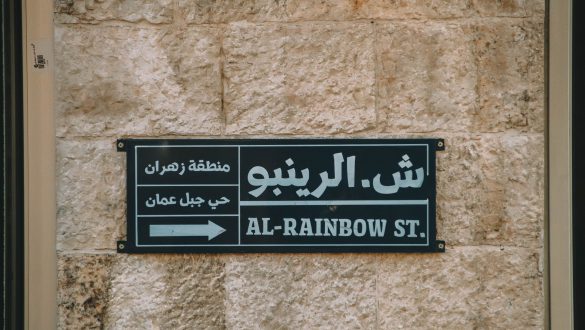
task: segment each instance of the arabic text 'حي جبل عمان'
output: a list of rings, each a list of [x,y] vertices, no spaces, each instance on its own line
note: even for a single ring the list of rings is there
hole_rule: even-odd
[[[231,201],[225,196],[213,201],[211,199],[206,201],[204,198],[198,196],[196,197],[192,197],[189,192],[186,192],[184,197],[180,197],[178,201],[176,196],[171,196],[165,197],[158,193],[153,196],[148,198],[145,203],[147,207],[152,208],[158,205],[166,206],[171,205],[178,205],[182,207],[201,207],[201,205],[207,204],[211,209],[215,210],[219,205],[223,205],[228,203]]]

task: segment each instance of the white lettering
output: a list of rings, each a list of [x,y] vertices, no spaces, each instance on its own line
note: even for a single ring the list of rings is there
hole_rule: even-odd
[[[261,235],[258,219],[254,217],[255,218],[248,218],[249,224],[248,223],[248,228],[246,234],[247,235]]]
[[[296,236],[298,235],[295,229],[296,225],[296,220],[293,218],[285,218],[283,219],[284,223],[284,231],[283,235],[286,236]]]
[[[404,237],[405,234],[405,230],[403,226],[405,223],[405,221],[401,219],[397,219],[395,222],[395,226],[396,230],[394,232],[394,236],[397,237]]]
[[[324,236],[337,236],[337,223],[338,219],[331,219],[325,218],[325,232]]]
[[[418,226],[419,224],[419,220],[406,220],[406,225],[411,227],[408,235],[406,236],[411,237],[417,237],[416,233],[415,232],[415,226]]]
[[[269,225],[268,223],[270,220],[270,218],[262,218],[263,224],[263,228],[262,235],[265,235],[270,236],[274,234],[274,230],[273,229],[269,229]]]
[[[357,219],[354,221],[353,228],[353,232],[355,236],[360,237],[364,236],[366,232],[367,228],[366,222],[362,219]],[[361,225],[361,229],[360,227]]]
[[[302,236],[313,236],[313,232],[311,223],[310,218],[301,218],[301,227],[299,231],[299,235]]]
[[[370,237],[382,237],[384,236],[387,220],[385,219],[367,219],[367,220],[369,227]]]
[[[349,236],[352,234],[351,225],[351,221],[348,219],[339,219],[339,226],[340,224],[339,232],[339,236]]]

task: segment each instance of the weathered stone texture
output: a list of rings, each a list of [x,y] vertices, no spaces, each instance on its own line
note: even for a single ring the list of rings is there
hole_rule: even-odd
[[[397,1],[377,0],[360,0],[356,1],[352,0],[324,0],[320,1],[302,0],[289,0],[287,3],[287,9],[288,19],[293,21],[306,20],[339,20],[362,19],[410,19],[433,18],[454,18],[467,17],[473,14],[473,8],[470,0],[442,0],[438,1],[434,0],[401,0]]]
[[[543,260],[544,202],[544,0],[371,0],[367,1],[251,0],[184,0],[98,1],[60,0],[56,1],[55,64],[57,131],[57,172],[59,276],[59,328],[156,329],[517,329],[544,328]],[[346,254],[123,255],[114,253],[114,242],[125,235],[125,154],[116,151],[114,143],[119,137],[244,137],[248,135],[270,137],[281,136],[444,137],[447,150],[437,153],[437,237],[447,242],[446,254]],[[113,254],[94,254],[102,250]]]
[[[367,329],[376,328],[376,259],[374,255],[341,254],[337,255],[285,255],[251,255],[232,257],[226,264],[225,286],[226,290],[226,324],[228,329]]]
[[[470,137],[456,136],[446,138],[446,150],[437,154],[437,216],[439,237],[454,245],[496,245],[541,248],[544,213],[544,137],[540,135],[506,135],[502,136],[494,135],[483,136],[479,135]]]
[[[61,251],[80,249],[114,249],[116,240],[120,238],[125,222],[125,154],[116,152],[114,140],[81,139],[77,140],[57,139],[57,201],[58,205],[57,214],[57,249]]]
[[[479,77],[478,88],[480,109],[473,129],[481,131],[501,131],[511,129],[530,132],[544,132],[544,112],[544,21],[503,19],[483,21],[475,26],[474,40],[478,65],[478,73]]]
[[[535,13],[535,9],[538,12],[541,6],[544,8],[544,1],[540,0],[500,0],[496,1],[492,0],[473,0],[474,6],[481,16],[511,17],[526,17],[531,16]]]
[[[380,257],[377,288],[378,296],[378,317],[380,329],[534,329],[544,328],[543,307],[542,274],[539,264],[539,250],[489,247],[472,247],[450,248],[445,254],[407,255],[387,255]]]
[[[114,329],[225,329],[225,315],[224,265],[221,260],[208,256],[171,255],[155,256],[135,255],[137,256],[118,256],[111,270],[110,306],[106,318],[106,327]]]
[[[56,66],[57,104],[57,136],[106,136],[137,135],[189,134],[218,134],[222,128],[220,67],[219,56],[220,49],[218,29],[209,27],[199,27],[183,31],[128,27],[57,26],[55,34],[56,48],[56,58],[62,58],[68,61],[58,60]]]
[[[373,50],[373,26],[369,23],[318,23],[307,25],[287,25],[235,23],[229,25],[224,42],[225,62],[224,83],[226,122],[226,134],[233,134],[326,134],[355,132],[374,127],[376,119],[375,106],[375,66]]]
[[[205,0],[178,0],[177,19],[183,22],[197,24],[224,23],[239,21],[251,21],[255,22],[278,21],[282,21],[286,16],[285,6],[287,1],[281,0],[219,0],[215,1]]]
[[[402,133],[445,131],[467,131],[477,110],[476,93],[477,71],[473,54],[472,38],[460,24],[428,22],[424,24],[413,22],[405,23],[379,23],[376,28],[376,48],[378,63],[378,106],[384,131],[395,134]]]
[[[110,274],[112,266],[112,255],[90,255],[78,256],[60,255],[58,259],[58,325],[58,329],[103,329],[105,316],[109,306],[109,296]]]
[[[130,0],[55,0],[55,21],[61,23],[97,23],[102,21],[117,20],[135,23],[136,22],[144,21],[155,24],[166,23],[172,22],[173,16],[173,11],[172,0],[142,0],[140,1]]]

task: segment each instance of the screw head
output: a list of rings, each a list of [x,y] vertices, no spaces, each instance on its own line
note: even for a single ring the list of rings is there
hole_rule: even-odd
[[[444,244],[443,243],[439,243],[438,246],[439,249],[443,249],[444,248]]]
[[[124,147],[124,143],[122,142],[118,142],[117,146],[119,147],[117,148],[123,148]]]
[[[118,247],[121,251],[122,250],[125,248],[125,245],[121,243],[118,245]]]
[[[443,141],[440,141],[437,143],[438,147],[443,147],[444,145]]]

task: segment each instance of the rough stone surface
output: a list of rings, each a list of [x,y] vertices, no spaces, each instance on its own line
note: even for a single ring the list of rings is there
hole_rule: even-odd
[[[114,138],[109,140],[57,139],[57,201],[58,205],[57,214],[57,249],[61,251],[67,250],[114,249],[116,240],[125,232],[125,154],[116,151]]]
[[[338,23],[316,23],[308,25],[276,25],[272,24],[254,25],[247,23],[234,23],[229,26],[226,35],[224,48],[225,56],[225,78],[224,85],[227,134],[325,134],[355,132],[374,127],[376,119],[375,106],[375,66],[373,50],[373,26],[369,23],[342,24]]]
[[[471,37],[460,24],[431,22],[424,24],[413,22],[405,23],[379,23],[376,28],[376,45],[378,72],[377,76],[379,117],[385,131],[390,133],[448,131],[467,131],[472,122],[474,114],[477,110],[476,93],[477,73]]]
[[[219,55],[220,50],[218,29],[211,27],[198,27],[182,31],[173,29],[163,30],[147,28],[123,27],[92,27],[74,26],[56,26],[56,58],[68,60],[56,60],[56,80],[57,97],[56,104],[58,136],[107,136],[138,135],[189,134],[218,134],[222,126],[220,66]]]
[[[58,220],[57,247],[59,254],[59,328],[160,329],[534,329],[544,328],[543,246],[544,218],[544,40],[544,0],[365,0],[285,0],[182,0],[100,1],[56,0],[55,55]],[[173,137],[403,137],[444,137],[447,149],[437,154],[437,235],[448,243],[446,254],[327,254],[133,255],[115,254],[114,242],[125,236],[125,154],[115,151],[117,137]]]
[[[502,0],[498,1],[488,0],[473,0],[474,5],[481,16],[511,17],[527,17],[533,14],[535,3],[545,3],[542,1],[520,0]]]
[[[224,262],[212,256],[174,255],[136,255],[134,256],[118,256],[111,270],[110,305],[118,308],[110,308],[106,316],[107,328],[116,329],[225,329],[225,313]]]
[[[450,136],[445,138],[446,150],[437,154],[437,207],[438,235],[450,244],[457,245],[507,245],[523,247],[541,247],[544,216],[544,137],[540,134],[524,136],[511,135],[497,136]]]
[[[338,20],[361,19],[403,19],[407,18],[411,19],[434,18],[456,18],[467,17],[473,14],[473,7],[470,0],[401,0],[397,1],[375,0],[341,0],[324,0],[320,1],[302,0],[289,0],[287,3],[287,10],[288,18],[293,21],[304,20]]]
[[[342,255],[261,255],[233,257],[226,265],[225,287],[226,291],[226,326],[231,329],[330,329],[338,328],[351,329],[370,329],[376,327],[376,258],[371,255],[340,254]]]
[[[443,255],[390,255],[380,257],[377,287],[379,329],[386,329],[542,329],[544,318],[542,286],[542,273],[539,263],[539,250],[512,248],[482,247],[463,247],[450,249]]]
[[[140,1],[130,0],[55,0],[55,21],[61,23],[95,23],[112,20],[125,21],[134,23],[144,21],[155,24],[166,23],[170,23],[173,18],[173,11],[172,0],[142,0]]]
[[[81,256],[59,255],[58,260],[58,295],[57,299],[58,309],[58,329],[103,329],[105,325],[105,315],[108,309],[108,300],[110,288],[110,274],[112,266],[112,255],[85,255]]]
[[[287,1],[281,0],[220,0],[216,1],[202,0],[178,0],[177,18],[182,22],[193,24],[227,23],[238,21],[253,21],[257,22],[276,21],[281,21],[285,19],[286,15],[285,6]]]
[[[479,103],[480,107],[475,124],[477,130],[484,131],[501,131],[509,129],[532,132],[544,132],[544,108],[544,21],[502,19],[483,21],[475,26],[474,42],[477,54],[478,71],[479,79],[478,83]]]

